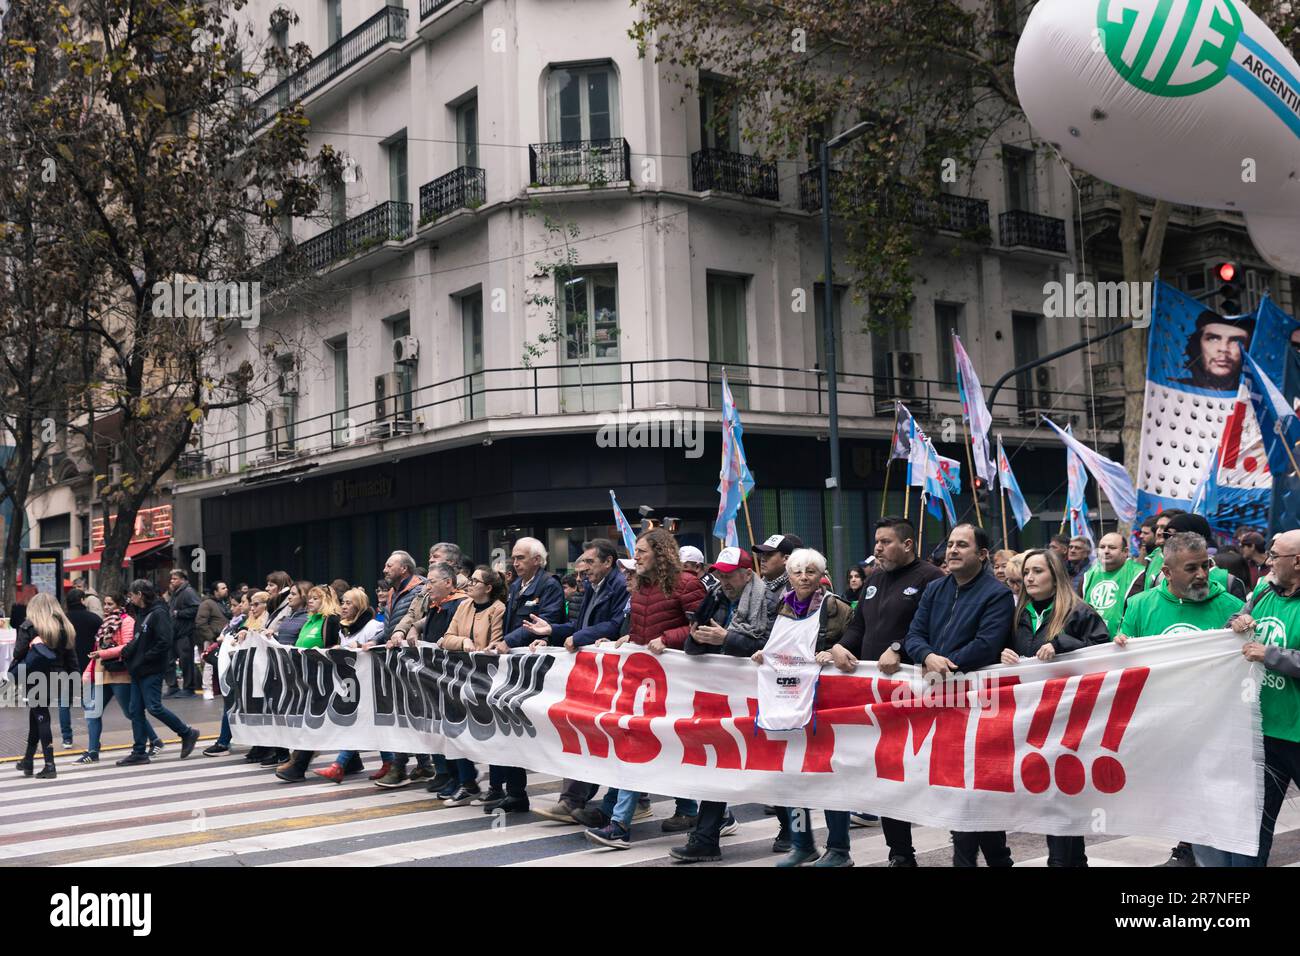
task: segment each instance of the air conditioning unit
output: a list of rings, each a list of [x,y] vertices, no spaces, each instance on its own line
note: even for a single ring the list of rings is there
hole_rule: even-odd
[[[293,423],[290,418],[289,409],[282,405],[274,405],[267,408],[266,415],[267,449],[277,456],[281,454],[292,454],[294,443],[292,432]]]
[[[1021,380],[1017,393],[1022,418],[1025,425],[1036,425],[1042,415],[1051,415],[1058,419],[1061,413],[1054,408],[1055,400],[1055,369],[1049,366],[1038,366],[1026,375],[1027,381]]]
[[[890,358],[892,375],[898,397],[904,401],[916,399],[922,392],[917,383],[921,377],[921,357],[918,353],[900,352],[890,352]]]
[[[1049,409],[1054,405],[1055,379],[1055,368],[1044,365],[1035,368],[1033,372],[1034,389],[1036,393],[1036,401],[1042,408]]]
[[[393,361],[398,364],[417,364],[419,356],[419,340],[413,336],[408,335],[395,338],[393,342]]]
[[[286,397],[297,396],[299,393],[299,372],[295,369],[282,369],[279,374],[277,382],[279,394]]]
[[[374,417],[376,422],[389,420],[397,417],[399,387],[397,375],[394,371],[375,377],[375,412]]]

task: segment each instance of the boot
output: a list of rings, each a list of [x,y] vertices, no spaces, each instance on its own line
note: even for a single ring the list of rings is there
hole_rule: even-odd
[[[364,772],[365,766],[361,759],[359,754],[354,754],[344,769],[344,774],[352,774]]]
[[[36,779],[52,779],[57,776],[54,759],[54,751],[53,747],[46,747],[44,750],[44,767],[40,772],[35,774]]]
[[[34,767],[33,757],[29,755],[15,763],[15,767],[19,772],[28,777],[32,776]]]

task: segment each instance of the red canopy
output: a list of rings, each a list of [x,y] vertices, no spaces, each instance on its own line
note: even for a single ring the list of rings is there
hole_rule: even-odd
[[[168,545],[171,541],[170,537],[164,536],[139,540],[129,543],[125,558],[122,563],[123,568],[128,567],[129,562],[147,555]],[[103,549],[98,549],[87,554],[65,561],[63,567],[65,572],[94,570],[99,568],[101,561]]]

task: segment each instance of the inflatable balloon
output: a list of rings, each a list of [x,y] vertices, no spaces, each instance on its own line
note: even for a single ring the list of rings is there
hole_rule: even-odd
[[[1244,212],[1251,240],[1268,263],[1285,272],[1300,273],[1300,66],[1281,42],[1251,10],[1236,0],[1040,0],[1030,15],[1017,50],[1014,82],[1030,124],[1073,164],[1103,180],[1148,196],[1177,203]]]

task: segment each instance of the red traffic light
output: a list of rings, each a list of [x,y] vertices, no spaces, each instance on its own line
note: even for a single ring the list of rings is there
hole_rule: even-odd
[[[1219,265],[1217,270],[1220,280],[1225,283],[1230,283],[1234,281],[1237,275],[1237,268],[1235,263],[1227,262]]]

